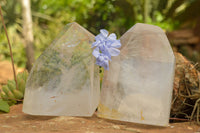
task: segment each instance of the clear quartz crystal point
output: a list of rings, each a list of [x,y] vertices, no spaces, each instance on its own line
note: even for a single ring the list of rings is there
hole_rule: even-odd
[[[173,52],[171,48],[168,40],[165,34],[162,29],[156,26],[145,24],[138,23],[130,29],[120,38],[122,45],[121,51],[120,55],[116,57],[112,57],[109,71],[105,71],[101,93],[100,103],[98,107],[98,116],[104,118],[124,121],[155,125],[163,126],[167,126],[169,119],[171,102],[171,98],[173,86],[175,59]]]
[[[92,54],[91,46],[94,40],[94,36],[78,24],[74,22],[67,25],[57,38],[42,54],[37,60],[34,64],[27,81],[24,100],[23,108],[23,112],[28,114],[35,115],[42,115],[59,116],[63,115],[70,116],[92,116],[99,103],[100,88],[99,81],[99,69],[97,65],[95,65],[95,59]]]

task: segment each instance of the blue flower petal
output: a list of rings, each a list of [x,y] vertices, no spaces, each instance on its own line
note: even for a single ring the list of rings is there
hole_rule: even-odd
[[[98,46],[100,42],[98,40],[96,41],[92,44],[92,48]]]
[[[109,70],[109,64],[108,60],[106,60],[103,65],[103,66],[105,70]]]
[[[102,46],[104,47],[100,47],[100,50],[104,56],[106,56],[108,59],[109,60],[111,61],[111,56],[109,52],[109,48],[106,46]]]
[[[111,47],[118,48],[122,47],[121,46],[120,40],[118,40],[114,41],[111,45]]]
[[[107,38],[102,34],[101,33],[99,34],[95,37],[96,42],[98,40],[99,41],[103,41]]]
[[[109,66],[108,57],[107,56],[101,53],[100,53],[98,57],[96,59],[96,64],[103,67],[104,67],[107,71]]]
[[[93,50],[92,54],[97,58],[98,58],[100,54],[99,49],[99,47],[97,47]]]
[[[100,32],[104,37],[107,37],[108,35],[108,31],[104,29],[101,29]]]
[[[116,40],[117,38],[116,34],[115,33],[112,33],[108,36],[108,40]]]
[[[110,55],[113,56],[118,56],[120,54],[120,50],[119,50],[115,48],[111,48],[109,49],[108,50]]]

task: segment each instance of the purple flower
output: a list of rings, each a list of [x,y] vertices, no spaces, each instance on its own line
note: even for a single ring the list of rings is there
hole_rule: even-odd
[[[120,54],[120,50],[116,49],[118,48],[122,47],[121,46],[120,40],[117,40],[116,34],[112,33],[109,35],[108,31],[104,29],[102,29],[100,30],[100,34],[98,34],[95,38],[96,41],[92,44],[92,48],[96,47],[93,52],[93,54],[96,58],[97,58],[98,62],[97,64],[102,64],[99,62],[101,61],[104,62],[104,63],[101,63],[103,64],[105,64],[104,59],[105,61],[106,59],[106,63],[108,62],[107,60],[111,60],[111,56],[118,56]],[[94,55],[95,52],[97,55],[97,50],[99,53],[98,52],[98,57]],[[100,54],[99,50],[100,51],[102,52]],[[104,60],[102,60],[103,58]],[[101,60],[100,59],[101,57]]]
[[[103,67],[107,70],[109,70],[109,60],[108,56],[104,55],[104,54],[99,52],[99,48],[97,48],[99,47],[95,48],[92,54],[96,57],[96,64]]]
[[[105,42],[108,35],[108,31],[103,29],[101,29],[100,31],[100,35],[99,33],[95,38],[96,41],[92,44],[92,48],[95,47],[99,47],[106,44],[105,43]]]
[[[106,54],[109,58],[111,61],[111,56],[118,56],[120,54],[120,50],[116,49],[118,48],[122,47],[121,46],[120,40],[117,40],[116,34],[112,33],[109,35],[107,30],[103,29],[101,29],[100,31],[100,35],[99,33],[95,38],[96,41],[92,44],[92,48],[95,47],[99,47],[100,51],[104,54]]]

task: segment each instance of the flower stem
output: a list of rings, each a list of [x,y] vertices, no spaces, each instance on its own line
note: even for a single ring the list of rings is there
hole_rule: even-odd
[[[16,88],[18,91],[18,85],[17,81],[16,74],[14,66],[14,62],[13,57],[12,50],[10,42],[7,31],[4,21],[3,14],[2,16],[1,4],[0,7],[0,13],[2,21],[2,22],[6,35],[9,47],[10,53],[12,64],[13,71],[14,77],[14,79],[16,83]]]

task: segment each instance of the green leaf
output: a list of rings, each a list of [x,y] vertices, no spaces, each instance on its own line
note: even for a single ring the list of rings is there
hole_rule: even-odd
[[[2,111],[8,113],[10,110],[10,108],[7,102],[1,99],[0,100],[0,111]]]

